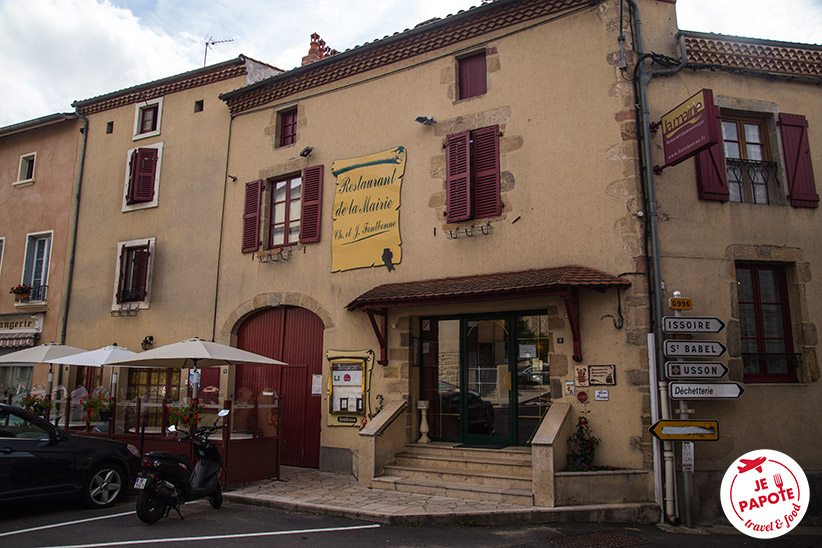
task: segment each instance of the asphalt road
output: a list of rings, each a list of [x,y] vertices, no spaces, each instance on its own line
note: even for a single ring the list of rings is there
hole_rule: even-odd
[[[159,547],[226,547],[237,548],[278,546],[352,548],[381,546],[394,547],[494,547],[527,548],[531,547],[562,548],[656,546],[672,547],[729,548],[738,546],[797,547],[822,546],[822,539],[817,530],[801,530],[796,534],[769,541],[760,541],[737,534],[684,534],[681,529],[662,529],[654,525],[612,524],[560,524],[500,527],[480,527],[457,521],[449,527],[414,527],[388,526],[370,522],[287,512],[228,502],[219,510],[213,510],[205,500],[184,505],[182,521],[175,513],[151,526],[141,523],[134,512],[135,496],[130,496],[116,506],[104,511],[94,511],[83,508],[72,502],[0,506],[0,546],[12,548],[56,547],[62,548],[132,546]]]

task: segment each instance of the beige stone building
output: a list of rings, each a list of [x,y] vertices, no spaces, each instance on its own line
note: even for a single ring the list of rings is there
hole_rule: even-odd
[[[67,274],[67,256],[72,235],[75,216],[72,206],[82,140],[82,121],[73,113],[59,113],[0,128],[0,202],[4,206],[0,218],[0,285],[3,289],[3,297],[0,301],[0,355],[48,342],[62,342],[65,335],[65,278]],[[22,395],[31,390],[40,394],[46,394],[49,368],[45,365],[9,364],[0,367],[0,395]],[[31,293],[14,295],[8,289],[20,286],[31,287]]]
[[[355,473],[364,486],[509,499],[543,505],[658,501],[667,518],[723,521],[716,485],[736,457],[764,445],[791,453],[808,471],[818,492],[818,436],[792,420],[799,397],[814,415],[819,400],[813,273],[819,258],[813,234],[817,214],[812,165],[821,163],[803,139],[818,138],[819,48],[678,32],[673,2],[493,2],[339,54],[330,54],[317,39],[304,66],[222,96],[232,112],[215,331],[220,339],[294,364],[266,375],[257,368],[237,369],[236,387],[259,380],[251,392],[279,391],[284,398],[283,462]],[[665,339],[699,340],[700,336],[663,333],[663,317],[675,315],[667,301],[679,290],[695,307],[682,315],[716,316],[729,326],[719,334],[707,335],[729,349],[721,360],[729,376],[706,379],[667,371]],[[665,164],[660,136],[641,126],[654,122],[702,89],[712,90],[721,122],[711,118],[723,154],[703,152],[655,175],[653,166]],[[694,478],[675,477],[683,465],[680,445],[656,442],[648,429],[683,405],[689,418],[719,420],[719,442],[696,441]],[[458,459],[477,446],[530,464],[523,470],[506,461],[479,486],[459,489],[466,476],[450,471],[447,457],[427,455],[436,448]],[[614,473],[565,473],[568,440],[580,416],[599,439],[594,465],[619,469]],[[689,393],[688,384],[710,382],[721,400],[670,399],[667,392]],[[687,481],[700,510],[675,499]],[[719,182],[696,176],[696,161],[707,172],[709,153]],[[783,291],[775,302],[762,296],[767,289]],[[420,427],[420,399],[426,408],[426,427]]]
[[[758,448],[788,453],[808,472],[812,493],[819,493],[819,436],[812,420],[820,411],[815,271],[822,267],[814,233],[818,201],[814,179],[821,164],[820,47],[681,32],[670,1],[499,0],[339,53],[314,36],[303,66],[281,73],[244,58],[74,104],[90,120],[66,343],[91,349],[114,342],[137,350],[143,341],[161,345],[196,335],[286,361],[281,367],[242,366],[212,370],[201,384],[239,405],[278,404],[278,413],[234,414],[234,428],[249,435],[278,426],[281,463],[356,474],[361,485],[550,506],[616,503],[639,520],[676,519],[723,522],[717,486],[736,458]],[[660,420],[678,417],[718,421],[718,441],[694,441],[693,475],[683,475],[682,443],[657,441],[649,430]],[[133,376],[122,371],[119,394],[178,398],[187,377],[163,372]],[[714,133],[670,153],[662,141],[706,104],[706,96],[716,107],[699,122]],[[715,318],[726,326],[720,333],[677,333],[670,298],[693,301],[681,316]],[[598,442],[593,463],[567,439],[586,424]],[[671,344],[719,347],[727,348],[719,358],[679,356]],[[700,105],[677,115],[677,108],[697,95]]]
[[[88,142],[83,164],[82,191],[79,195],[79,219],[66,344],[93,350],[114,343],[134,351],[193,337],[211,340],[221,232],[219,220],[224,190],[225,154],[228,138],[228,112],[218,95],[280,71],[243,56],[233,60],[74,103],[77,113],[88,118]],[[154,401],[166,396],[177,399],[180,372],[130,370],[121,377],[119,397],[130,398],[148,393]],[[111,368],[68,368],[70,390],[80,384],[87,392],[98,386],[110,387]]]

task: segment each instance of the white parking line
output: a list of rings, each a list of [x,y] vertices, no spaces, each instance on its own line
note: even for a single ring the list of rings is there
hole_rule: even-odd
[[[54,524],[26,529],[19,530],[0,533],[0,537],[13,535],[49,529],[63,526],[79,524],[116,517],[119,517],[136,513],[133,511],[116,514],[101,516],[79,520]]]
[[[44,547],[42,548],[96,548],[116,546],[130,546],[144,544],[198,541],[211,540],[220,540],[259,537],[288,535],[333,532],[380,528],[380,524],[372,524],[370,525],[296,530],[224,535],[216,535],[193,537],[165,538],[112,542],[89,544],[67,545]]]

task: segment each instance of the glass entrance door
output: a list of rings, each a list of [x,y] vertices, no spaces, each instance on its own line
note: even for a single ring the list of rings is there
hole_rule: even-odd
[[[437,318],[423,319],[421,323],[420,352],[422,399],[429,401],[429,434],[432,438],[481,445],[498,446],[528,443],[550,404],[550,392],[547,317],[539,313],[519,314],[502,314],[441,319]]]
[[[462,390],[463,439],[468,443],[489,444],[505,444],[512,443],[511,436],[511,371],[509,345],[509,329],[508,320],[504,318],[492,319],[466,320],[465,345]]]

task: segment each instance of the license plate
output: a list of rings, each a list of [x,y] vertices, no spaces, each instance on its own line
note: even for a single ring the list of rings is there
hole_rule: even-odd
[[[138,477],[135,483],[134,488],[140,490],[144,489],[147,482],[147,478],[143,477]]]

